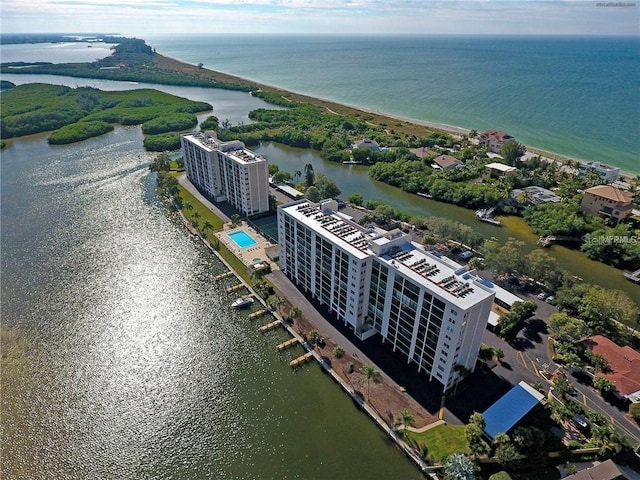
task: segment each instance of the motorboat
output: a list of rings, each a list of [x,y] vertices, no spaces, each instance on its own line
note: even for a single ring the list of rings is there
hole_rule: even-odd
[[[243,308],[248,306],[254,303],[254,299],[251,297],[240,297],[234,301],[231,305],[234,308]]]

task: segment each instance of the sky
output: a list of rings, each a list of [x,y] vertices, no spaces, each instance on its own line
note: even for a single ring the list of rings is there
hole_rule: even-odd
[[[268,33],[387,34],[554,34],[577,35],[627,35],[640,36],[640,0],[452,0],[446,1],[430,0],[62,0],[0,0],[1,25],[3,33],[116,33],[129,36],[160,35],[175,33],[213,33],[264,34]]]

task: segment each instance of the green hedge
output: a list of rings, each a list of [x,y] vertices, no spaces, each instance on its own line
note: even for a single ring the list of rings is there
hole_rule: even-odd
[[[145,138],[143,142],[145,149],[149,151],[159,152],[176,150],[180,149],[180,134],[171,132],[172,133],[166,133],[155,135],[150,135]]]

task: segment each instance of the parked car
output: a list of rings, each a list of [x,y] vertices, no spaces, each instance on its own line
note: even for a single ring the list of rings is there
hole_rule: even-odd
[[[555,299],[556,298],[552,295],[550,296],[548,296],[545,300],[547,303],[552,304],[554,303]]]
[[[537,297],[539,300],[543,300],[545,299],[547,295],[546,292],[540,292],[537,296]]]

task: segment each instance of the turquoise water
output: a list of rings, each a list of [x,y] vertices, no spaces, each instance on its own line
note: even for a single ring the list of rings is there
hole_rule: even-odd
[[[256,245],[257,242],[248,234],[244,230],[240,230],[235,232],[227,234],[239,248],[246,248],[251,246]]]
[[[145,36],[146,41],[161,53],[210,68],[303,93],[398,116],[479,130],[492,129],[506,130],[525,144],[580,159],[601,161],[640,175],[640,39],[607,37],[455,36],[295,36],[212,36]]]

